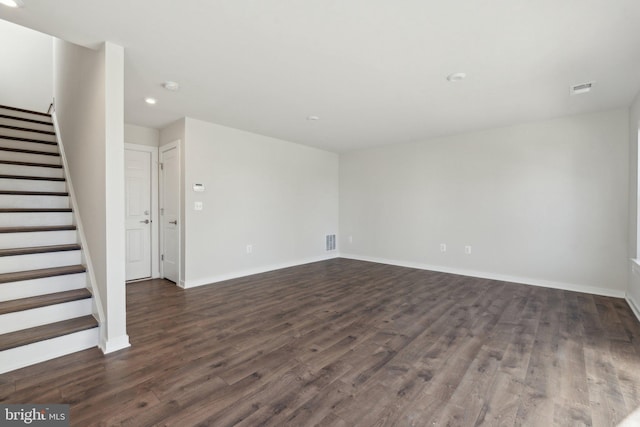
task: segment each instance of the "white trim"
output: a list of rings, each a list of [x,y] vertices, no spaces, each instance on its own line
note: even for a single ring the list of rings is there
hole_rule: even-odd
[[[177,199],[178,197],[178,203],[177,220],[179,225],[177,228],[178,235],[177,240],[178,244],[177,263],[177,285],[184,288],[184,280],[182,276],[182,231],[184,227],[181,213],[183,208],[182,195],[182,164],[181,141],[179,139],[159,147],[159,153],[160,161],[161,163],[164,152],[175,148],[177,150],[178,160],[178,179],[179,181]],[[159,209],[163,204],[162,197],[163,193],[162,189],[164,176],[159,170],[159,176],[162,175],[162,179],[159,179],[159,188],[158,195]],[[159,249],[161,253],[162,251],[164,239],[163,227],[160,226],[159,233]],[[163,264],[161,260],[159,263],[160,278],[164,278]],[[159,223],[163,220],[159,217]]]
[[[296,266],[333,259],[339,257],[334,251],[330,255],[326,255],[287,262],[249,269],[206,278],[186,281],[181,281],[179,286],[186,289],[206,285],[213,284],[219,282],[253,275]]]
[[[87,242],[76,199],[75,193],[69,172],[68,165],[64,149],[62,134],[60,130],[54,104],[54,110],[51,116],[58,142],[64,175],[66,182],[72,209],[72,217],[77,229],[79,239],[82,250],[82,256],[86,270],[87,281],[86,286],[91,292],[93,296],[93,313],[100,325],[100,338],[104,337],[106,333],[106,328],[104,324],[106,318],[104,312],[98,287],[94,285],[97,283],[88,245]]]
[[[99,345],[100,349],[106,354],[121,350],[127,348],[131,346],[128,335],[124,335],[118,337],[112,338],[108,340],[101,339]]]
[[[159,189],[159,159],[158,161],[159,154],[158,147],[154,147],[140,144],[124,143],[125,150],[149,152],[151,156],[151,222],[151,277],[156,278],[160,277],[159,254],[159,222],[160,224],[159,211],[158,195]]]
[[[639,322],[640,322],[640,310],[633,300],[629,295],[626,295],[625,298],[626,301],[634,314]]]
[[[351,259],[398,266],[453,274],[473,277],[529,285],[591,294],[619,298],[625,298],[625,292],[611,289],[561,282],[550,281],[542,279],[536,279],[524,277],[507,275],[463,269],[403,261],[349,254],[341,254],[342,258]]]

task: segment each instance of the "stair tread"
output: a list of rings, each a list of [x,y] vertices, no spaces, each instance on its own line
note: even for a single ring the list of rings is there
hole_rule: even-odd
[[[30,180],[51,181],[56,181],[60,182],[65,181],[65,178],[47,177],[33,176],[23,175],[4,175],[0,174],[0,179],[13,179]]]
[[[17,331],[2,335],[0,341],[0,351],[2,351],[65,335],[97,327],[98,323],[92,315],[88,315],[55,323]]]
[[[31,162],[12,161],[8,160],[0,160],[0,164],[5,164],[22,166],[41,167],[53,168],[62,169],[62,165],[56,165],[43,163]]]
[[[0,195],[22,195],[45,196],[68,196],[68,192],[53,192],[31,191],[20,191],[4,190],[0,190]]]
[[[0,234],[9,233],[39,232],[58,231],[76,230],[77,227],[74,225],[55,225],[53,226],[27,226],[5,227],[0,227]]]
[[[84,288],[79,289],[31,297],[10,301],[0,302],[0,315],[27,310],[54,305],[91,298],[92,294],[88,289]]]
[[[0,124],[0,129],[7,129],[20,131],[37,133],[49,135],[55,135],[55,132],[36,129],[26,128],[17,126],[7,125]]]
[[[59,212],[72,212],[72,208],[0,208],[0,213],[38,213]]]
[[[0,147],[0,151],[4,151],[21,153],[30,154],[44,155],[53,156],[60,156],[60,154],[58,153],[43,151],[33,150],[21,149],[5,147]],[[0,136],[0,138],[5,138],[2,136]],[[55,144],[57,145],[57,143],[50,144],[52,145]]]
[[[0,114],[0,119],[6,119],[24,121],[30,123],[52,126],[54,126],[52,122],[38,120],[21,117],[10,115],[4,114]]]
[[[51,114],[39,112],[37,111],[8,106],[4,105],[0,105],[0,108],[15,111],[26,113],[30,113],[33,114],[47,117],[51,118]]]
[[[50,141],[37,139],[33,138],[15,137],[16,136],[2,135],[0,133],[0,139],[5,139],[9,140],[27,142],[43,144],[50,145],[57,145],[57,141]]]
[[[57,267],[41,269],[7,273],[0,274],[0,284],[4,283],[15,282],[65,275],[81,273],[86,272],[86,268],[81,265],[71,265],[69,266]]]
[[[81,246],[78,244],[64,244],[62,245],[36,246],[36,247],[13,248],[7,249],[0,249],[0,257],[9,256],[24,255],[45,253],[56,252],[71,251],[80,250]]]

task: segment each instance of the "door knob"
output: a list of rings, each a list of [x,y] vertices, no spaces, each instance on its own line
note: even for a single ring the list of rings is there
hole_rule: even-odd
[[[177,220],[173,220],[175,221],[169,221],[169,224],[177,225]]]
[[[143,221],[140,221],[140,223],[148,224],[151,222],[149,221],[151,220],[147,219]]]

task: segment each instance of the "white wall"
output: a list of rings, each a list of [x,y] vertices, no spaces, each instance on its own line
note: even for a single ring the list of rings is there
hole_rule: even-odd
[[[341,251],[344,256],[367,259],[493,278],[622,296],[627,283],[628,189],[628,111],[624,109],[447,137],[414,144],[396,145],[342,154],[340,168],[340,211]],[[440,253],[440,243],[447,243],[447,253]],[[463,248],[472,245],[472,253],[466,256]]]
[[[160,137],[160,131],[156,129],[124,123],[124,139],[125,143],[143,145],[155,147],[159,147]]]
[[[79,217],[87,244],[84,249],[90,256],[94,278],[93,289],[97,291],[102,311],[106,317],[101,325],[101,347],[107,352],[127,346],[124,262],[124,169],[123,75],[124,63],[123,48],[106,42],[99,51],[95,51],[56,39],[54,46],[54,94],[56,99],[55,114],[60,131],[60,138],[66,158],[78,209],[76,213]]]
[[[639,201],[638,194],[638,140],[640,125],[640,94],[639,92],[630,108],[629,133],[629,223],[629,257],[636,260],[629,260],[629,285],[627,289],[627,299],[638,317],[640,318],[640,264],[638,260],[640,256],[638,252],[638,211],[639,213],[638,205]]]
[[[0,67],[0,104],[43,112],[46,112],[53,98],[53,37],[0,19],[0,56],[2,65]]]
[[[185,193],[185,270],[183,278],[187,287],[210,283],[232,277],[333,257],[337,252],[325,252],[325,235],[338,231],[338,154],[328,152],[193,119],[187,117],[184,136]],[[194,183],[205,184],[205,193],[196,193],[191,189]],[[204,211],[193,211],[194,201],[203,201]],[[246,244],[253,244],[253,253],[246,254]]]

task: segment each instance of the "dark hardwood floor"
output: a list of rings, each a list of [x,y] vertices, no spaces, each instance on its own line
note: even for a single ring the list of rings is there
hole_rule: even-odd
[[[128,284],[128,331],[133,347],[104,357],[96,348],[0,376],[0,403],[70,403],[72,425],[183,426],[207,425],[270,426],[475,426],[614,426],[640,405],[640,326],[624,300],[342,259],[335,259],[184,291],[165,281],[157,280]]]

